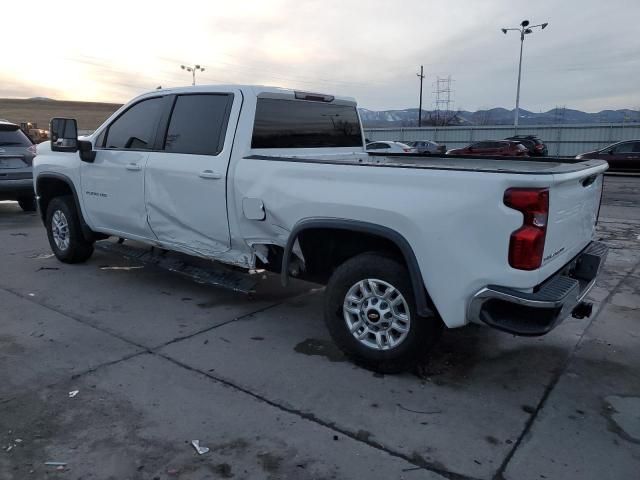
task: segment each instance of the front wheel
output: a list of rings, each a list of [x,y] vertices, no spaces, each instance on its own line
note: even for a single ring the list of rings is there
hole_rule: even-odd
[[[332,337],[338,346],[357,363],[372,370],[384,373],[395,373],[408,369],[424,360],[439,337],[442,325],[438,317],[421,317],[417,315],[413,291],[409,278],[409,273],[405,266],[393,258],[377,253],[364,253],[350,259],[337,268],[327,284],[325,300],[325,321]]]
[[[80,222],[73,198],[69,196],[54,197],[48,205],[46,219],[46,224],[48,239],[53,252],[60,261],[67,263],[80,263],[86,261],[92,254],[94,249],[93,242],[87,241],[83,236]]]

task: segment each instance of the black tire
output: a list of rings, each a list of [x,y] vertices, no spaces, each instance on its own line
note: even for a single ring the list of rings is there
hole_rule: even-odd
[[[23,211],[28,212],[35,212],[37,209],[37,205],[35,196],[31,196],[29,197],[24,197],[18,198],[18,201],[19,205]]]
[[[358,364],[371,370],[382,373],[398,373],[414,367],[424,361],[439,338],[442,330],[442,322],[437,316],[429,317],[419,317],[416,311],[415,300],[407,268],[398,261],[381,253],[362,253],[346,261],[335,270],[326,287],[324,316],[327,327],[333,339],[340,349]],[[352,335],[346,322],[343,306],[347,294],[353,285],[364,279],[376,279],[387,283],[400,292],[409,308],[410,324],[405,338],[392,348],[382,350],[373,348],[362,343]]]
[[[50,202],[47,209],[46,222],[46,227],[48,239],[52,250],[57,258],[64,263],[81,263],[90,258],[94,250],[93,242],[86,240],[82,234],[81,225],[72,196],[61,196],[53,198]],[[54,232],[53,219],[56,212],[60,212],[64,217],[68,226],[68,245],[64,248],[59,247],[54,238]]]

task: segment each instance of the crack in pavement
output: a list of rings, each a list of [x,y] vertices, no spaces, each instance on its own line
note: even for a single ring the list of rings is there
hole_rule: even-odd
[[[313,414],[303,412],[278,403],[248,389],[229,381],[185,364],[159,351],[164,347],[196,336],[276,307],[297,298],[314,294],[316,292],[305,292],[237,317],[221,324],[206,328],[186,336],[176,337],[164,343],[154,347],[146,347],[121,335],[98,326],[82,318],[58,308],[52,306],[7,287],[0,286],[0,289],[37,305],[55,312],[77,322],[111,336],[136,347],[142,350],[116,360],[109,361],[73,375],[71,379],[77,379],[106,367],[123,362],[142,355],[147,354],[162,358],[182,368],[199,374],[211,380],[231,388],[279,410],[319,425],[344,436],[394,457],[399,458],[418,468],[438,474],[450,480],[477,480],[476,478],[445,470],[419,457],[410,456],[396,451],[370,439],[365,439],[352,432],[333,423],[325,421]],[[29,393],[25,392],[0,402],[1,405],[15,400]],[[46,388],[54,387],[67,379],[44,386]]]
[[[535,409],[527,421],[521,433],[504,459],[494,476],[494,480],[506,480],[504,474],[511,460],[520,446],[524,438],[530,431],[538,415],[545,405],[548,398],[556,386],[560,379],[565,373],[575,354],[582,342],[585,335],[596,320],[604,308],[618,291],[627,279],[637,271],[640,267],[640,260],[633,266],[599,304],[597,311],[592,315],[590,320],[582,332],[561,366],[561,368],[557,369],[543,393]]]
[[[436,473],[450,480],[478,480],[477,478],[445,470],[423,459],[401,453],[389,448],[378,442],[368,439],[363,438],[355,433],[336,424],[322,419],[314,414],[283,405],[226,379],[183,363],[165,354],[157,352],[156,355],[187,370],[197,373],[209,379],[252,397],[277,409],[317,424],[333,431],[341,434],[353,440],[385,453],[393,457],[401,459],[421,469]]]

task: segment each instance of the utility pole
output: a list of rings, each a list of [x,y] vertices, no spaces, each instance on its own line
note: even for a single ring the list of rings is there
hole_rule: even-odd
[[[422,109],[422,105],[423,83],[423,78],[424,80],[425,76],[423,73],[423,66],[421,65],[419,74],[415,74],[420,78],[420,84],[419,103],[418,122],[418,126],[421,127]]]

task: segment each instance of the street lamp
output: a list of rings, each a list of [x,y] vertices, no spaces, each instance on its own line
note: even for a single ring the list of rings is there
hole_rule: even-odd
[[[527,20],[523,20],[520,25],[520,27],[514,28],[502,28],[501,31],[506,35],[508,31],[518,31],[520,34],[521,45],[520,50],[519,63],[517,87],[515,114],[514,125],[517,134],[519,115],[519,100],[520,94],[521,72],[522,61],[523,45],[525,35],[533,33],[533,29],[537,28],[544,29],[548,26],[548,22],[536,25],[530,26],[530,22]]]
[[[206,68],[199,66],[201,65],[194,65],[193,67],[189,66],[181,65],[181,69],[185,70],[192,73],[192,85],[196,86],[195,85],[195,80],[196,72],[197,70],[204,71],[205,69]]]

